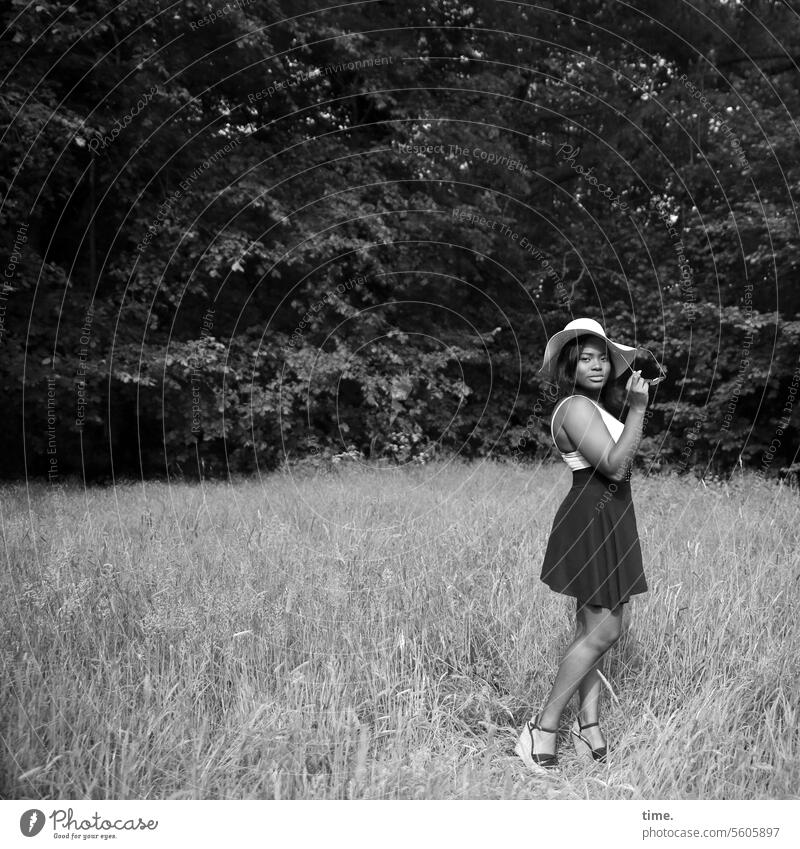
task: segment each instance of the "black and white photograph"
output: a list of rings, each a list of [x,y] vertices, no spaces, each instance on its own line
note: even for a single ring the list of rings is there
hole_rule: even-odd
[[[503,831],[503,805],[484,808],[498,839],[577,844],[597,802],[627,830],[606,845],[787,846],[800,837],[800,8],[799,0],[313,0],[5,0],[0,3],[0,655],[0,842],[97,838],[154,846],[159,832],[142,806],[115,820],[102,803],[181,803],[262,801],[262,817],[286,803],[339,802],[359,834],[358,802],[525,802],[522,831]],[[735,802],[694,828],[673,804]],[[370,830],[402,828],[407,808]],[[456,807],[429,805],[430,816],[460,817]]]

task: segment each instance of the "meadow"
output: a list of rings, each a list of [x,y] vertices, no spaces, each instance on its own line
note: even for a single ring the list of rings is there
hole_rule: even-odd
[[[637,473],[632,484],[650,592],[632,599],[625,635],[607,656],[601,717],[610,745],[609,764],[586,764],[575,756],[566,733],[576,709],[573,701],[562,717],[559,776],[531,775],[512,753],[517,729],[543,701],[574,626],[574,600],[552,593],[539,579],[541,559],[555,509],[570,483],[564,466],[434,462],[421,467],[286,471],[234,482],[120,484],[106,488],[14,484],[0,487],[0,516],[5,564],[0,581],[0,797],[11,798],[169,799],[174,798],[797,799],[800,786],[800,669],[798,492],[745,474],[728,483]]]

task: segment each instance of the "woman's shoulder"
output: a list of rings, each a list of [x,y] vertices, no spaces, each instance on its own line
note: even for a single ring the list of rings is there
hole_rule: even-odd
[[[594,400],[584,395],[571,395],[558,402],[551,417],[551,422],[556,428],[560,428],[567,419],[571,419],[574,427],[579,428],[587,427],[593,421],[603,421],[608,428],[610,422],[622,423],[611,413]]]
[[[554,416],[557,411],[565,413],[570,409],[585,410],[590,411],[594,409],[602,409],[602,407],[591,399],[586,396],[578,394],[574,394],[561,399],[557,403],[553,411]]]
[[[568,414],[576,412],[582,417],[592,415],[593,410],[597,408],[592,400],[582,395],[576,394],[560,399],[555,406],[551,415],[551,421],[553,425],[559,428]]]

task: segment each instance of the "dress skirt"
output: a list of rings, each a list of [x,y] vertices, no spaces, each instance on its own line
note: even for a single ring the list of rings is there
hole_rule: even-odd
[[[642,557],[629,481],[613,481],[591,468],[573,471],[573,484],[556,512],[545,554],[541,578],[553,591],[576,597],[579,606],[586,604],[598,605],[612,610],[627,602],[632,595],[646,592],[648,588],[643,570]]]

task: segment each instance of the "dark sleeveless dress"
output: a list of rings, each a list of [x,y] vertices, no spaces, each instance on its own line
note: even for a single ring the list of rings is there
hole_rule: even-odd
[[[592,467],[573,470],[572,486],[556,512],[546,550],[540,579],[554,591],[576,597],[579,606],[590,604],[615,610],[632,595],[646,592],[648,588],[643,570],[642,557],[629,480],[613,481]],[[579,456],[577,462],[588,462],[575,451],[570,454]]]

